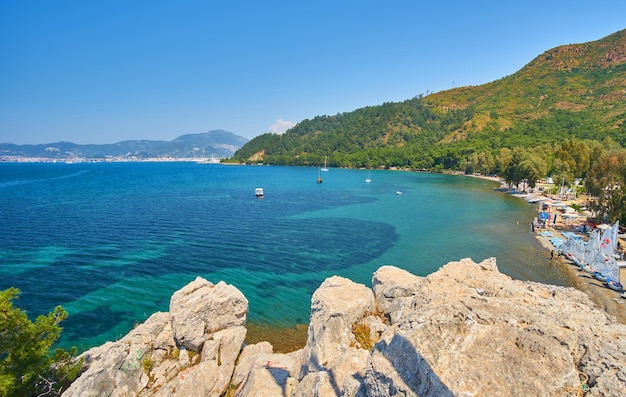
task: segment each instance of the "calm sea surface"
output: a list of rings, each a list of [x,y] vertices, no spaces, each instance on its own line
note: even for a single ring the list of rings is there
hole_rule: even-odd
[[[250,301],[249,321],[278,326],[289,326],[308,322],[311,296],[325,278],[336,274],[370,286],[373,271],[388,263],[425,277],[449,261],[470,257],[476,261],[495,256],[500,270],[514,278],[571,286],[568,276],[539,249],[528,226],[535,213],[535,206],[493,190],[494,182],[460,176],[386,171],[372,171],[370,184],[366,184],[367,171],[335,169],[323,173],[323,185],[316,184],[317,168],[207,165],[182,163],[25,164],[0,163],[0,289],[16,286],[23,292],[16,304],[28,312],[32,319],[61,305],[71,314],[64,324],[62,345],[76,345],[80,350],[119,338],[155,311],[167,311],[171,294],[200,275],[213,283],[223,280],[238,287]],[[264,187],[265,199],[255,198],[254,188]]]

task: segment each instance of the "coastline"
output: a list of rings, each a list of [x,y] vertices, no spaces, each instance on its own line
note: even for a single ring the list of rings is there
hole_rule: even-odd
[[[621,324],[626,324],[626,300],[621,296],[623,292],[615,291],[607,287],[601,282],[589,274],[579,270],[578,266],[561,257],[556,255],[557,250],[550,241],[550,237],[542,236],[541,231],[547,229],[535,229],[534,233],[537,241],[540,247],[550,253],[553,251],[555,255],[550,259],[556,262],[570,274],[575,282],[576,288],[587,294],[595,304],[609,314],[615,317],[617,322]],[[564,238],[562,232],[575,232],[574,225],[566,225],[563,221],[562,217],[558,216],[555,224],[549,230],[553,235],[553,237]],[[476,175],[466,175],[472,177],[489,180],[503,184],[503,180],[499,177],[495,177]],[[620,280],[626,280],[626,268],[620,268]],[[570,204],[574,201],[569,200],[565,200]],[[522,199],[520,195],[513,195]],[[622,247],[625,243],[622,239]]]
[[[586,293],[596,305],[615,317],[618,323],[622,324],[626,324],[626,300],[621,296],[623,292],[614,291],[606,286],[590,274],[580,271],[579,267],[562,257],[555,256],[551,259],[558,262],[563,268],[567,268],[570,273],[575,277],[576,288]],[[564,238],[561,233],[574,230],[557,221],[556,225],[550,230],[555,237]],[[556,250],[548,238],[541,235],[536,231],[535,236],[541,246],[549,251]],[[626,268],[620,268],[620,280],[626,280]]]
[[[587,294],[595,305],[614,317],[619,324],[626,324],[626,299],[620,297],[622,293],[610,289],[592,276],[579,270],[577,266],[571,263],[564,258],[560,258],[555,255],[551,260],[555,262],[569,274],[574,282],[575,288]],[[247,344],[267,341],[271,343],[275,352],[284,353],[295,351],[304,347],[307,339],[308,324],[301,324],[294,327],[277,327],[264,324],[249,323],[246,339]],[[542,236],[537,228],[534,233],[538,248],[545,251],[548,256],[555,248],[550,241],[549,237]],[[555,237],[563,238],[561,232],[574,231],[572,227],[564,224],[559,216],[556,223],[550,230]],[[488,180],[502,184],[503,180],[499,177],[476,175],[465,175],[472,177]],[[620,268],[620,280],[626,280],[626,268]]]

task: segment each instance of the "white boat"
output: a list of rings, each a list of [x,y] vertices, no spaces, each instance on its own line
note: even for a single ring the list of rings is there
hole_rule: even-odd
[[[396,191],[397,196],[398,195],[402,195],[402,191],[398,191],[400,190]]]
[[[265,197],[264,196],[264,193],[263,188],[256,188],[255,191],[255,196],[261,198]]]
[[[202,159],[196,162],[199,164],[220,164],[221,160],[222,159],[214,157],[214,155],[212,155],[208,158]]]
[[[545,200],[545,197],[541,196],[530,196],[525,200],[529,203],[537,203]]]
[[[581,271],[585,265],[585,250],[582,241],[575,238],[571,236],[568,236],[567,240],[558,246],[558,250],[569,260],[575,264],[581,267]]]
[[[618,281],[608,280],[607,282],[607,286],[612,289],[616,291],[622,291],[623,289],[623,285]]]
[[[597,272],[601,274],[606,277],[605,273],[607,269],[606,268],[606,262],[605,262],[601,251],[600,242],[600,234],[598,230],[594,230],[591,234],[585,248],[585,255],[584,260],[587,266],[593,273]]]
[[[371,170],[368,170],[368,176],[366,180],[364,181],[367,183],[371,183]]]
[[[607,278],[600,273],[598,272],[594,272],[594,277],[599,281],[606,282],[607,280]]]
[[[612,230],[608,228],[604,230],[601,238],[596,238],[597,244],[597,251],[594,255],[593,260],[593,267],[597,268],[597,271],[606,279],[606,283],[608,287],[619,292],[623,290],[623,286],[620,281],[620,268],[618,263],[614,256]],[[598,236],[599,236],[599,233],[594,233]]]
[[[325,156],[324,167],[322,168],[321,169],[322,172],[326,172],[330,170],[327,167],[327,156]]]

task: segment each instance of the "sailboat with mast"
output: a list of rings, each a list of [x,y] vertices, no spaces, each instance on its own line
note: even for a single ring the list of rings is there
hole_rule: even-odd
[[[324,165],[323,169],[322,167],[321,170],[322,172],[326,172],[330,170],[327,167],[327,156],[325,156]]]
[[[608,227],[604,232],[600,241],[600,255],[598,261],[604,262],[604,267],[600,272],[606,279],[607,286],[612,289],[618,291],[623,291],[623,286],[620,281],[620,269],[614,254],[616,245],[614,242],[614,237],[612,228]],[[617,222],[615,227],[618,227]]]

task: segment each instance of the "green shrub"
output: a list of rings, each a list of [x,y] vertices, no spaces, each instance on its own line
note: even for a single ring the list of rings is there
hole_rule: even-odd
[[[13,287],[0,292],[0,396],[27,396],[42,395],[53,396],[58,395],[77,377],[83,362],[75,359],[76,347],[68,351],[58,348],[51,352],[51,348],[60,336],[62,329],[59,324],[67,317],[67,313],[61,306],[57,306],[50,314],[37,317],[35,322],[31,322],[25,312],[13,306],[13,300],[18,298],[20,291]]]

